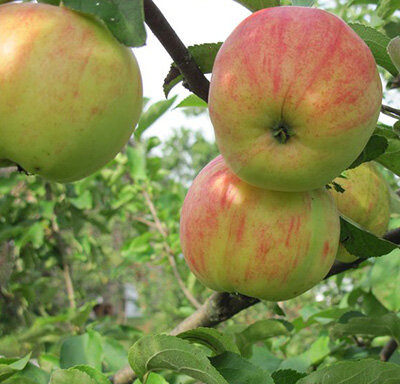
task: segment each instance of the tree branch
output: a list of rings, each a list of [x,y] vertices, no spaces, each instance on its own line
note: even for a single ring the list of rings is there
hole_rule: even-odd
[[[400,110],[389,106],[385,105],[382,104],[381,108],[381,112],[387,115],[396,119],[400,119]]]
[[[386,362],[387,362],[396,350],[398,346],[397,342],[393,339],[391,339],[382,349],[380,353],[380,360]]]
[[[144,0],[145,19],[146,23],[167,51],[173,60],[185,79],[189,90],[207,102],[209,89],[209,82],[199,68],[186,47],[172,28],[164,16],[153,2],[152,0]]]

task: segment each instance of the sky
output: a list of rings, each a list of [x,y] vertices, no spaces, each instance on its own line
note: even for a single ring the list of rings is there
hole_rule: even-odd
[[[224,41],[237,25],[251,13],[239,4],[231,0],[153,0],[167,19],[172,27],[186,46],[203,43],[211,43]],[[144,89],[144,96],[156,101],[165,99],[162,87],[164,79],[169,71],[172,60],[168,54],[151,31],[147,28],[147,42],[145,46],[133,50],[141,69]],[[158,136],[162,139],[168,137],[171,128],[184,125],[196,130],[201,129],[209,140],[213,140],[214,136],[209,118],[205,115],[199,118],[186,119],[179,109],[166,114],[150,128],[148,134]],[[171,96],[176,93],[181,100],[190,94],[181,86],[176,86],[171,92]]]

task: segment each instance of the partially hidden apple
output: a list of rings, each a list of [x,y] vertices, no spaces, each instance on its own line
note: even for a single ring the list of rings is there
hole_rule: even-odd
[[[217,291],[238,292],[245,295],[267,300],[276,301],[289,299],[301,294],[322,280],[333,264],[338,247],[340,230],[339,215],[332,197],[324,188],[307,192],[280,192],[257,188],[244,182],[231,172],[220,155],[203,169],[195,179],[184,201],[180,224],[180,236],[183,253],[190,269],[204,285]]]
[[[372,162],[362,164],[356,168],[347,170],[343,173],[343,177],[336,178],[334,182],[340,185],[344,190],[344,192],[339,192],[332,188],[331,191],[337,205],[339,212],[357,223],[365,229],[378,236],[382,236],[387,230],[390,217],[390,197],[389,188],[386,181]],[[340,244],[336,259],[346,263],[355,261],[357,258],[349,253],[344,246]]]
[[[320,9],[291,6],[283,6],[264,9],[251,15],[236,28],[220,48],[213,67],[209,100],[209,110],[219,149],[231,170],[246,182],[262,188],[285,191],[303,191],[321,187],[330,182],[351,164],[361,152],[373,132],[379,113],[382,100],[382,87],[375,61],[367,45],[349,26],[336,16]]]
[[[140,116],[142,105],[142,82],[138,64],[131,50],[119,43],[102,23],[94,18],[60,7],[45,4],[25,3],[12,3],[0,5],[0,166],[16,164],[29,173],[38,174],[51,181],[66,182],[74,181],[87,176],[100,168],[113,158],[128,141]]]

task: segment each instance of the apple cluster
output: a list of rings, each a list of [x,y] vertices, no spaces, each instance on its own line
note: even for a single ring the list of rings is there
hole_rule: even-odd
[[[378,235],[382,235],[389,222],[389,190],[373,164],[367,163],[340,176],[360,154],[375,129],[382,99],[382,87],[375,61],[367,45],[347,24],[333,14],[317,9],[290,6],[269,8],[256,12],[242,22],[222,45],[213,67],[209,97],[209,111],[221,155],[206,166],[195,179],[185,199],[181,216],[181,245],[188,266],[204,285],[218,291],[236,292],[265,300],[278,301],[292,298],[308,290],[324,278],[337,258],[345,263],[355,259],[339,244],[340,236],[339,211]],[[340,193],[326,187],[334,179],[346,192]]]

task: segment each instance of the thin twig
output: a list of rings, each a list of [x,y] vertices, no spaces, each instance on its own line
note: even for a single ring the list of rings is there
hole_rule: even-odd
[[[381,108],[381,112],[387,115],[397,119],[400,119],[400,110],[389,106],[385,105],[382,104]]]
[[[146,23],[167,51],[182,74],[185,79],[185,82],[188,86],[189,90],[207,102],[208,98],[209,86],[210,85],[208,80],[201,71],[185,46],[164,16],[153,2],[152,0],[144,0],[145,19]]]
[[[195,298],[187,288],[180,275],[176,262],[174,253],[168,243],[168,234],[166,230],[160,220],[157,213],[156,209],[150,196],[146,190],[144,190],[143,195],[146,203],[152,215],[154,222],[156,228],[163,238],[164,239],[163,244],[171,267],[175,277],[183,293],[189,302],[197,309],[201,308],[201,303]]]
[[[55,239],[59,253],[60,253],[62,264],[62,269],[70,308],[76,308],[75,293],[71,275],[70,269],[67,258],[68,251],[68,247],[63,238],[60,229],[56,220],[55,216],[53,215],[50,221],[50,226],[51,236]],[[45,187],[46,193],[46,198],[49,202],[53,199],[53,195],[50,184],[46,183]]]

